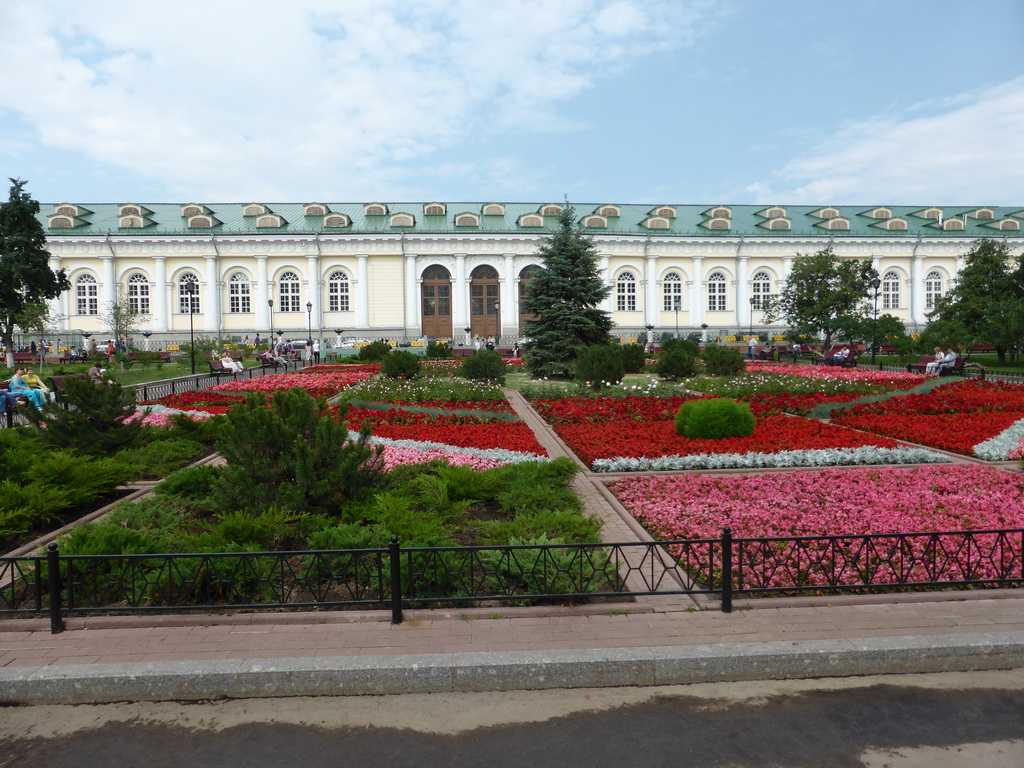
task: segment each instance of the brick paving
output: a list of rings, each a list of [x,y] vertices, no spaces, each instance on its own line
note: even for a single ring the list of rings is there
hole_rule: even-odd
[[[387,612],[278,613],[69,618],[63,634],[50,634],[48,620],[0,620],[0,668],[143,664],[172,661],[353,658],[404,655],[675,647],[730,643],[752,644],[778,642],[802,643],[860,638],[1002,635],[1024,632],[1024,590],[984,590],[969,592],[751,600],[738,599],[731,615],[720,612],[712,599],[693,600],[685,596],[655,596],[628,603],[567,607],[406,611],[404,624],[393,625]],[[629,541],[645,535],[590,472],[583,471],[575,482],[589,512],[603,518],[605,541]],[[552,455],[571,455],[554,433],[515,392],[509,399]]]

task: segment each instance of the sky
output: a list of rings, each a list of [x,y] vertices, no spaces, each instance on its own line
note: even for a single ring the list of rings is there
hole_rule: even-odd
[[[44,203],[389,202],[572,202],[602,204],[1024,205],[1024,1],[864,0],[399,0],[244,0],[56,3],[43,0],[0,0],[0,174],[27,180],[29,194]]]

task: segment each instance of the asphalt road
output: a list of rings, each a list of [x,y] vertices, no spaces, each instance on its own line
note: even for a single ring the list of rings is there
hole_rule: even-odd
[[[640,689],[632,688],[345,698],[293,698],[205,702],[28,707],[0,709],[0,766],[40,765],[49,768],[96,766],[295,766],[299,768],[350,765],[429,768],[433,766],[744,766],[940,768],[1020,768],[1024,763],[1024,670],[1005,672],[700,685]]]

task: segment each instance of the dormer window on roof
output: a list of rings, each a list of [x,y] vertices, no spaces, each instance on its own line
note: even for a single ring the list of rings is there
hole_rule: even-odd
[[[347,215],[338,213],[329,213],[324,218],[324,227],[335,227],[342,228],[350,226],[350,220]]]
[[[210,228],[214,226],[214,221],[213,217],[206,215],[193,215],[188,218],[187,224],[188,228]]]
[[[671,223],[667,218],[660,216],[651,216],[644,220],[641,225],[648,229],[666,230],[671,228]]]
[[[119,216],[118,228],[140,228],[144,226],[144,222],[142,216],[130,215],[126,215],[122,216]]]
[[[329,212],[326,205],[314,203],[304,204],[304,216],[325,216]]]
[[[890,231],[903,231],[907,230],[907,223],[905,219],[899,218],[891,218],[886,223],[886,228]],[[877,217],[881,219],[885,217]]]
[[[434,202],[429,204],[424,205],[424,216],[446,216],[446,205],[441,203]]]
[[[618,206],[612,205],[605,205],[599,207],[596,212],[596,214],[604,217],[619,217],[621,214],[621,210]]]
[[[143,209],[141,206],[134,204],[123,204],[118,207],[118,217],[133,216],[143,216]]]
[[[181,215],[184,217],[189,218],[202,215],[206,212],[205,206],[199,205],[192,203],[182,206]]]
[[[55,213],[64,216],[68,216],[75,217],[79,215],[79,210],[78,206],[65,203],[64,204],[60,204],[55,207]]]
[[[845,218],[839,217],[830,219],[828,225],[829,230],[834,231],[846,231],[850,229],[850,221]]]
[[[973,215],[976,219],[992,220],[994,217],[994,213],[992,209],[986,208],[980,208],[975,211]]]
[[[999,229],[1002,231],[1019,231],[1020,227],[1020,223],[1017,219],[1008,218],[999,222]]]
[[[964,230],[964,220],[957,218],[951,218],[944,221],[943,228],[946,231],[960,231]]]
[[[939,208],[934,207],[925,210],[922,214],[922,217],[929,220],[937,220],[941,218],[943,211]]]
[[[414,217],[410,214],[406,213],[398,213],[391,216],[390,221],[390,226],[395,227],[412,227],[415,223]]]
[[[364,216],[383,216],[387,215],[387,206],[382,204],[372,203],[364,206]]]
[[[607,228],[608,224],[607,220],[604,216],[598,215],[590,215],[582,218],[582,226],[588,228]]]
[[[520,227],[543,227],[544,223],[543,219],[540,215],[531,213],[532,214],[525,214],[520,216],[518,222],[517,222]]]
[[[766,209],[763,215],[769,219],[780,219],[786,217],[786,212],[784,208],[777,206]]]
[[[264,205],[252,203],[254,204],[248,204],[243,207],[243,216],[248,217],[254,217],[261,216],[267,213],[267,209]]]
[[[823,219],[834,219],[840,215],[840,213],[838,209],[834,207],[828,207],[819,209],[818,216]]]
[[[505,216],[505,205],[494,203],[483,205],[482,212],[483,216]]]
[[[791,222],[786,218],[777,217],[769,219],[769,230],[790,230],[791,226]]]
[[[541,207],[540,212],[541,216],[560,216],[562,213],[562,208],[560,205],[550,204]]]
[[[658,206],[653,212],[653,216],[668,219],[674,219],[677,215],[675,207],[671,206]]]
[[[73,228],[82,222],[75,217],[58,214],[53,214],[48,217],[48,224],[49,228]]]
[[[455,216],[455,225],[458,227],[477,227],[480,223],[479,216],[472,212],[464,212]]]
[[[731,209],[727,207],[721,206],[711,210],[709,215],[713,219],[731,219]]]
[[[707,228],[713,230],[729,230],[731,227],[731,219],[724,217],[718,217],[710,219],[706,224]]]
[[[284,222],[283,218],[279,215],[275,214],[260,215],[256,220],[256,228],[279,228],[283,226]]]
[[[883,208],[879,207],[872,210],[869,214],[871,218],[878,219],[888,219],[892,217],[892,213],[891,209],[887,208]]]

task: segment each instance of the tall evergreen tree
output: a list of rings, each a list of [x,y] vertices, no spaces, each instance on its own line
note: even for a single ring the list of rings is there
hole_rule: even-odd
[[[42,226],[36,218],[40,205],[24,191],[25,181],[11,178],[9,201],[0,206],[0,341],[8,350],[6,363],[8,367],[13,367],[14,330],[26,310],[37,311],[38,306],[71,287],[63,268],[55,273],[49,266],[49,255],[45,247],[45,234]]]
[[[1006,352],[1024,343],[1024,259],[1012,255],[1007,244],[983,237],[975,242],[964,258],[964,265],[951,290],[939,299],[934,310],[928,317],[957,323],[964,328],[972,341],[990,343],[995,346],[1000,364],[1005,363]]]
[[[559,229],[544,241],[538,251],[545,267],[535,275],[522,306],[524,312],[538,316],[537,320],[527,324],[523,332],[528,337],[526,362],[533,377],[571,377],[573,364],[580,347],[608,343],[613,322],[609,313],[598,308],[599,303],[608,296],[610,290],[601,279],[595,245],[576,222],[574,208],[566,205],[559,219]]]

